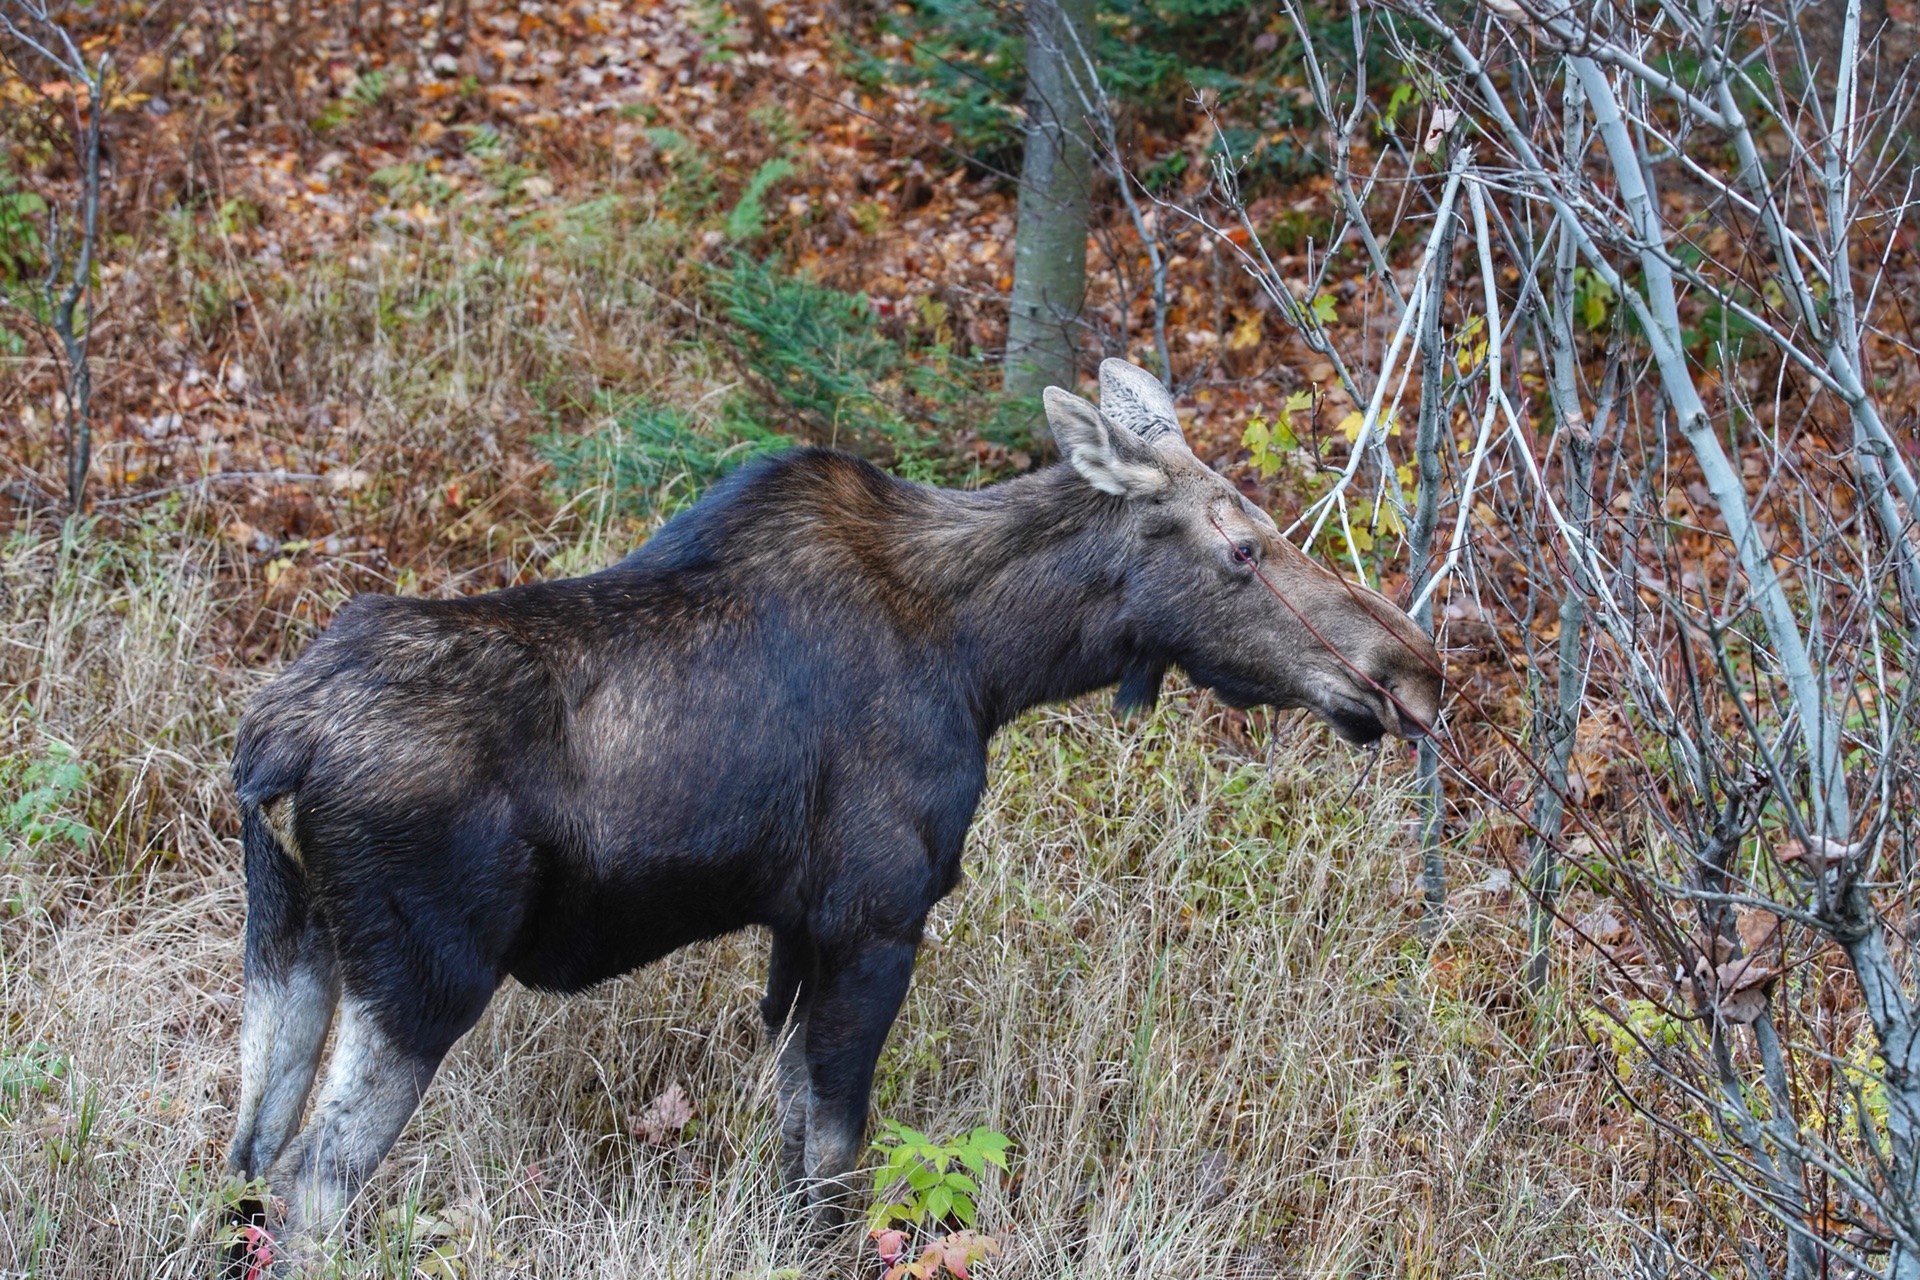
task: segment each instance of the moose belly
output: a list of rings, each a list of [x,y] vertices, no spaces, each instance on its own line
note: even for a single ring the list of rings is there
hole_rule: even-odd
[[[508,971],[523,984],[544,990],[577,991],[655,961],[684,946],[760,923],[770,923],[778,916],[777,887],[752,871],[763,859],[745,852],[708,858],[664,856],[626,862],[614,868],[563,872],[546,877],[507,965]]]

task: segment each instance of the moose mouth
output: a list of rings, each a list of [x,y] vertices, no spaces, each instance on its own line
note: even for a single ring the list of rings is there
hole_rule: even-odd
[[[1413,741],[1426,736],[1429,728],[1397,706],[1390,697],[1383,695],[1381,707],[1352,693],[1323,687],[1302,697],[1297,694],[1283,697],[1211,671],[1202,677],[1189,670],[1188,675],[1231,707],[1243,711],[1259,705],[1302,707],[1327,723],[1342,740],[1357,746],[1371,746],[1388,734]]]
[[[1327,691],[1313,710],[1332,727],[1339,737],[1354,745],[1371,746],[1388,733],[1411,741],[1427,736],[1428,728],[1395,704],[1390,697],[1383,698],[1384,709],[1344,693]]]
[[[1383,737],[1388,730],[1375,709],[1359,700],[1339,694],[1328,694],[1321,705],[1313,708],[1321,718],[1329,724],[1340,738],[1355,745],[1370,746]]]

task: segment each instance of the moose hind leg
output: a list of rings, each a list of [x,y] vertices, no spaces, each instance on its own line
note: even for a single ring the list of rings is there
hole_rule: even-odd
[[[336,1228],[358,1191],[385,1156],[416,1109],[446,1050],[430,1052],[404,1047],[386,1032],[374,1010],[350,996],[341,1003],[339,1030],[325,1080],[307,1126],[277,1160],[267,1175],[272,1194],[287,1205],[282,1230],[287,1237],[321,1237]]]
[[[264,1173],[296,1131],[314,1079],[339,996],[338,965],[330,938],[317,920],[310,920],[290,953],[278,963],[250,963],[244,1000],[240,1041],[242,1083],[237,1126],[228,1162],[230,1171],[248,1180]]]
[[[764,1021],[778,1054],[775,1067],[776,1105],[782,1142],[781,1179],[784,1188],[796,1192],[804,1187],[806,1176],[805,1154],[810,1095],[807,1053],[808,1002],[814,958],[811,946],[797,934],[776,933],[770,953],[767,996],[760,1002]]]
[[[842,1225],[856,1204],[850,1177],[860,1162],[874,1071],[881,1048],[907,991],[914,963],[917,943],[873,940],[829,970],[823,965],[821,987],[810,1003],[806,1052],[810,1081],[805,1160],[808,1194],[817,1224],[830,1228]]]

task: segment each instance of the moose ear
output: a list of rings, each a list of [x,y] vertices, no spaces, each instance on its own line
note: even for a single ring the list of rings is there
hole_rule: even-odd
[[[1155,448],[1166,447],[1188,448],[1179,423],[1171,395],[1158,378],[1140,366],[1115,358],[1107,358],[1100,365],[1100,410],[1110,422],[1123,426]]]
[[[1120,497],[1144,497],[1160,490],[1169,482],[1166,474],[1153,460],[1151,448],[1129,429],[1107,421],[1091,402],[1057,387],[1047,387],[1042,394],[1047,418],[1063,457],[1097,490]]]

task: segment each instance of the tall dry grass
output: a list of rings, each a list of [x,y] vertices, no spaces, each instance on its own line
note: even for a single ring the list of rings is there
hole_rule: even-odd
[[[1092,703],[1033,714],[1001,738],[962,888],[936,912],[912,994],[881,1063],[876,1109],[938,1135],[989,1123],[1014,1137],[1013,1177],[986,1194],[981,1217],[1007,1248],[989,1274],[1005,1277],[1575,1275],[1613,1254],[1611,1163],[1579,1151],[1563,1111],[1588,1089],[1576,1062],[1532,1047],[1578,1040],[1570,1026],[1539,1026],[1499,967],[1513,943],[1464,899],[1445,965],[1432,965],[1414,924],[1404,771],[1386,767],[1357,784],[1363,762],[1316,729],[1284,723],[1270,760],[1203,698],[1184,694],[1134,725]],[[200,639],[217,629],[210,546],[158,524],[109,543],[18,536],[4,548],[4,673],[13,696],[3,752],[10,779],[65,742],[90,773],[58,806],[92,828],[84,842],[9,836],[0,940],[0,1275],[87,1277],[207,1275],[234,1084],[243,894],[222,772],[227,736],[254,674],[221,671]],[[865,1275],[852,1250],[822,1254],[786,1233],[774,1194],[770,1082],[757,1011],[763,940],[722,939],[574,1000],[509,989],[449,1060],[416,1121],[367,1195],[338,1260],[340,1274],[504,1276]],[[672,1084],[686,1089],[697,1118],[679,1143],[649,1145],[630,1122]]]

